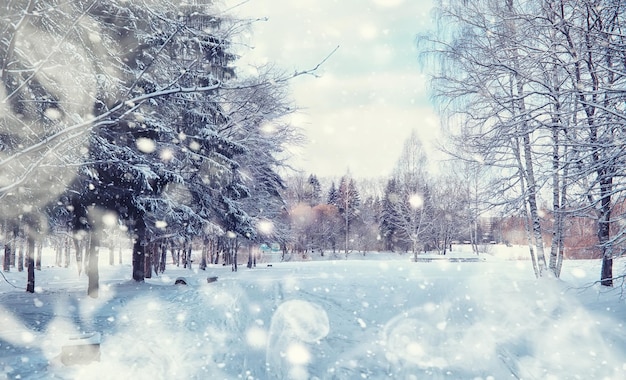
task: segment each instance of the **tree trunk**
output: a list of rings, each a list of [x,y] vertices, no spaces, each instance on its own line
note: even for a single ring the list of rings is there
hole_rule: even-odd
[[[154,243],[152,247],[152,267],[154,271],[154,274],[158,276],[159,273],[160,263],[161,254],[160,249],[160,245],[156,243]]]
[[[92,237],[88,248],[87,261],[87,266],[86,270],[88,278],[88,293],[89,297],[94,298],[98,298],[99,294],[99,268],[98,264],[99,256],[99,238],[95,234],[97,233],[91,233]]]
[[[251,242],[248,246],[248,259],[247,268],[252,268],[252,244]]]
[[[557,273],[560,275],[564,258],[565,251],[564,244],[564,236],[563,232],[564,228],[564,223],[565,215],[561,215],[563,216],[559,219],[560,224],[559,228],[560,232],[559,237],[559,254],[557,262]],[[562,184],[561,195],[561,205],[565,205],[567,197],[567,186],[564,180]],[[563,178],[568,178],[568,168],[566,167],[563,174]]]
[[[135,228],[135,232],[132,257],[133,279],[138,282],[143,282],[145,277],[145,226],[143,225],[143,221],[139,221]]]
[[[191,241],[188,245],[187,252],[187,256],[188,268],[191,269],[192,269],[193,261],[193,247]]]
[[[207,260],[208,258],[208,263],[213,264],[217,264],[214,262],[215,248],[214,239],[208,239],[207,244],[208,242],[208,255]]]
[[[114,243],[110,243],[109,250],[109,265],[112,266],[114,265],[115,261],[115,250]]]
[[[558,130],[553,133],[556,135],[553,139],[555,142],[553,164],[553,199],[554,223],[549,268],[558,279],[560,276],[564,252],[564,243],[563,234],[565,218],[564,207],[566,199],[566,189],[565,180],[567,177],[567,168],[564,169],[563,180],[559,179],[558,168],[560,160],[558,153]]]
[[[478,253],[478,245],[477,241],[478,229],[476,218],[478,217],[472,214],[470,217],[471,218],[470,223],[469,230],[470,238],[470,242],[472,249],[473,253],[479,254]]]
[[[200,269],[202,270],[206,270],[207,264],[207,253],[208,249],[207,244],[208,246],[208,242],[205,238],[204,244],[202,248],[201,256],[201,260],[199,266]]]
[[[345,228],[345,251],[346,259],[348,255],[349,231],[349,226],[347,213],[348,211],[346,210],[345,212],[346,216],[345,221],[346,219]]]
[[[35,289],[35,241],[33,237],[27,235],[26,245],[27,255],[26,253],[27,269],[27,284],[26,291],[30,293],[34,293]]]
[[[74,245],[76,253],[76,260],[77,268],[79,275],[82,273],[82,265],[83,267],[82,261],[83,263],[82,246],[83,246],[82,241],[77,238],[73,238]]]
[[[551,249],[550,251],[549,268],[556,278],[560,278],[560,267],[559,263],[562,259],[562,255],[564,220],[564,214],[562,208],[564,205],[565,198],[560,195],[561,190],[565,191],[565,186],[561,186],[560,169],[562,156],[560,152],[561,146],[559,134],[562,128],[562,125],[560,117],[561,113],[560,96],[558,87],[553,90],[554,94],[553,98],[555,101],[551,125],[552,137],[552,197],[554,218]],[[553,73],[552,77],[556,80],[557,74]],[[564,184],[567,176],[563,176],[563,182]],[[565,150],[562,155],[565,156]]]
[[[19,228],[16,224],[13,228],[11,244],[11,248],[10,265],[15,268],[17,263],[17,258],[16,256],[18,252],[19,246],[18,240],[19,234]]]
[[[231,249],[232,271],[237,272],[238,268],[238,243],[237,239],[230,239],[232,240]]]
[[[612,182],[612,178],[606,176],[605,173],[602,173],[600,182],[601,194],[601,202],[600,213],[598,223],[598,238],[602,253],[601,284],[604,286],[613,286],[613,275],[612,271],[613,259],[612,245],[610,241],[610,224],[612,203],[611,198]]]
[[[9,272],[10,270],[11,246],[10,245],[10,234],[8,226],[6,221],[5,220],[4,227],[4,248],[3,271],[5,272]]]
[[[147,278],[152,278],[152,259],[153,247],[154,243],[150,243],[145,245],[144,252],[144,277]]]
[[[522,137],[524,157],[525,169],[526,187],[527,201],[529,209],[531,226],[536,249],[536,253],[538,276],[541,277],[546,273],[546,262],[543,243],[543,239],[537,200],[537,186],[533,166],[534,166],[531,149],[531,140],[530,135],[527,131]],[[518,91],[520,95],[524,93],[519,83],[518,86]],[[522,106],[520,106],[520,110],[523,114],[525,110],[522,100]],[[525,130],[528,127],[526,121],[524,123]]]
[[[528,203],[524,199],[524,215],[525,213],[524,223],[531,262],[533,267],[534,273],[537,278],[540,277],[540,273],[534,250],[535,241],[532,232],[532,219]],[[514,139],[511,143],[512,149],[518,166],[519,182],[521,193],[524,194],[527,190],[524,172],[519,149],[519,143],[518,139]]]
[[[44,244],[40,243],[36,245],[38,246],[37,247],[36,265],[36,270],[42,271],[41,270],[42,250],[43,249],[42,245]]]
[[[23,243],[19,245],[17,261],[17,268],[19,272],[22,272],[24,269],[24,256],[25,244],[27,244],[28,243]]]
[[[521,170],[526,181],[526,186],[524,190],[530,218],[531,230],[536,250],[536,273],[540,278],[545,274],[547,265],[544,252],[542,232],[537,201],[537,185],[534,170],[534,160],[532,156],[532,146],[531,137],[532,129],[529,124],[528,116],[525,101],[526,97],[524,79],[520,73],[519,53],[515,47],[512,51],[512,63],[515,71],[512,77],[513,84],[512,89],[515,90],[512,107],[515,118],[519,118],[519,129],[518,136],[521,136],[521,142],[522,146],[518,154],[523,152],[523,161],[518,158],[519,171]],[[516,14],[512,0],[507,0],[506,4],[508,16],[514,18]],[[517,36],[517,32],[515,22],[509,23],[511,35]]]
[[[66,236],[63,241],[63,248],[65,252],[64,263],[64,267],[67,268],[69,267],[71,258],[71,251],[70,242]]]
[[[55,264],[57,267],[61,267],[62,265],[63,250],[63,246],[62,241],[59,241],[56,246],[55,259]]]
[[[601,285],[611,287],[613,286],[613,282],[612,277],[613,279],[612,269],[613,259],[610,253],[605,252],[602,259],[601,276]]]
[[[4,246],[4,251],[3,270],[5,272],[9,272],[10,270],[11,245],[7,242]]]
[[[167,248],[166,244],[162,244],[161,247],[161,251],[160,268],[159,266],[160,273],[164,273],[166,267],[167,253]]]

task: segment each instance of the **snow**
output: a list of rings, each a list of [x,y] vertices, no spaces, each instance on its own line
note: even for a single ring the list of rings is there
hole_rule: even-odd
[[[144,153],[151,153],[155,151],[156,149],[156,143],[153,139],[146,138],[141,137],[136,139],[136,145],[139,150]]]
[[[108,255],[101,255],[99,299],[86,297],[87,279],[74,268],[45,267],[36,273],[38,286],[36,294],[25,293],[26,272],[3,273],[15,288],[2,280],[0,284],[0,378],[46,379],[50,378],[139,379],[415,379],[427,378],[444,379],[620,379],[626,369],[626,306],[620,281],[612,290],[594,284],[599,272],[599,261],[565,261],[561,279],[534,279],[530,261],[513,260],[523,248],[494,246],[477,262],[449,261],[413,262],[410,254],[375,253],[340,255],[334,260],[316,255],[313,260],[265,263],[233,273],[228,266],[214,265],[203,271],[169,265],[164,275],[138,283],[132,282],[130,265],[108,266]],[[64,366],[60,359],[62,345],[78,336],[96,336],[100,346],[100,360],[88,364]],[[623,273],[625,260],[615,261],[616,273]],[[178,277],[184,277],[189,285],[173,285]],[[456,258],[471,255],[455,248]],[[44,266],[53,259],[44,256]],[[216,275],[216,282],[206,281]]]

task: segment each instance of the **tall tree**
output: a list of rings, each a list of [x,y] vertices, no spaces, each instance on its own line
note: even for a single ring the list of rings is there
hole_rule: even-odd
[[[340,239],[341,226],[343,225],[343,221],[335,205],[320,204],[312,208],[314,218],[312,232],[313,245],[323,254],[324,250],[332,250],[333,253],[336,253],[338,240]]]
[[[595,214],[598,221],[598,244],[604,252],[601,280],[604,285],[611,285],[613,249],[619,241],[612,236],[611,227],[618,231],[615,204],[621,193],[621,177],[615,169],[623,163],[622,136],[619,126],[625,118],[620,104],[624,97],[617,89],[624,81],[623,45],[624,5],[621,1],[586,0],[582,1],[559,0],[515,2],[511,0],[479,1],[468,4],[441,2],[436,6],[442,18],[453,27],[429,41],[436,48],[430,52],[441,59],[440,69],[434,78],[435,88],[447,110],[456,116],[460,150],[494,167],[501,167],[508,186],[501,186],[501,194],[509,194],[508,204],[527,211],[531,255],[537,275],[548,273],[559,276],[562,257],[564,218],[571,209]],[[551,184],[552,207],[555,218],[549,264],[545,259],[539,206],[541,185]]]
[[[386,239],[393,239],[394,244],[400,244],[405,250],[410,251],[416,256],[420,248],[425,248],[431,231],[432,211],[432,204],[430,196],[429,180],[427,170],[428,161],[422,143],[414,130],[404,143],[403,149],[397,162],[392,178],[388,183],[384,198],[381,224],[384,229],[383,233]]]
[[[613,286],[613,258],[616,254],[615,247],[619,240],[619,216],[614,214],[623,190],[623,177],[618,169],[626,163],[623,145],[624,135],[621,126],[625,119],[623,107],[624,95],[617,89],[623,87],[625,80],[624,48],[625,4],[621,1],[588,0],[577,5],[566,1],[551,2],[551,11],[557,21],[555,25],[568,59],[570,90],[577,103],[575,128],[566,134],[567,142],[572,148],[578,161],[570,166],[570,172],[578,178],[582,191],[577,193],[586,199],[597,218],[597,231],[598,243],[602,250],[601,283],[606,286]],[[612,229],[618,233],[612,237]]]
[[[329,204],[330,204],[336,207],[343,221],[344,245],[344,251],[346,255],[348,254],[350,245],[350,227],[357,221],[360,216],[360,208],[361,202],[359,193],[354,180],[348,173],[341,178],[338,188],[334,189],[334,182],[329,192]]]
[[[532,41],[541,47],[544,41],[540,39],[540,33],[545,29],[535,23],[538,18],[531,15],[537,11],[535,2],[517,3],[507,0],[493,2],[489,1],[473,2],[470,7],[457,3],[439,3],[437,8],[443,20],[454,25],[448,33],[430,40],[436,46],[434,51],[440,65],[434,80],[436,91],[445,109],[453,114],[460,127],[456,132],[458,146],[455,152],[469,161],[478,161],[499,169],[500,183],[505,184],[493,198],[527,210],[529,230],[529,248],[537,275],[542,276],[547,272],[538,200],[538,196],[541,185],[538,160],[543,153],[542,147],[535,142],[542,135],[541,122],[544,118],[544,83],[534,79],[542,77],[542,68],[536,64],[541,54],[527,42]]]
[[[326,203],[330,205],[334,205],[336,206],[338,204],[339,200],[338,190],[337,189],[334,181],[332,181],[327,194],[327,199]]]
[[[321,185],[316,175],[312,174],[307,178],[307,183],[306,198],[310,206],[313,207],[321,203],[322,199]]]
[[[459,238],[459,232],[463,229],[466,219],[467,194],[465,192],[466,187],[460,178],[451,172],[448,174],[443,174],[435,178],[431,187],[432,213],[432,244],[440,253],[445,255],[451,247],[451,242],[453,238]]]
[[[397,209],[396,204],[399,200],[399,198],[396,179],[393,177],[388,180],[383,196],[381,208],[381,217],[379,226],[381,237],[383,244],[385,250],[394,251],[396,247],[399,220],[400,216]]]
[[[98,27],[91,24],[93,20],[89,13],[94,9],[94,3],[63,3],[41,0],[11,2],[3,5],[3,16],[0,20],[0,174],[0,206],[2,217],[10,225],[19,225],[18,220],[23,219],[24,235],[28,243],[28,290],[32,292],[35,288],[33,253],[35,241],[42,238],[46,232],[45,211],[75,178],[77,165],[84,156],[86,139],[91,126],[103,121],[94,116],[94,100],[98,93],[98,77],[104,81],[112,77],[106,73],[99,77],[98,72],[105,60],[102,55],[104,43],[96,38]]]

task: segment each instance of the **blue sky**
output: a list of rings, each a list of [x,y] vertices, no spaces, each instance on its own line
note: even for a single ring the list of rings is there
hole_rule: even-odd
[[[376,177],[390,174],[404,142],[414,128],[427,146],[438,137],[439,124],[428,98],[426,77],[420,72],[415,44],[415,36],[431,27],[431,0],[306,0],[297,2],[269,0],[230,1],[226,4],[240,4],[232,10],[241,17],[264,18],[268,20],[254,23],[248,40],[253,49],[245,52],[240,64],[273,62],[288,72],[312,68],[338,46],[337,50],[321,68],[318,73],[321,77],[299,77],[291,83],[292,97],[301,110],[292,117],[292,123],[303,129],[308,140],[306,145],[295,150],[292,164],[307,173],[314,173],[320,176],[340,176],[348,170],[356,177]]]

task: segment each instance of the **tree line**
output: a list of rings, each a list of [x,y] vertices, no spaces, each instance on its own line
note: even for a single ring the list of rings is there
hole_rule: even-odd
[[[537,276],[560,276],[564,247],[565,227],[571,218],[589,218],[595,221],[596,243],[602,258],[601,283],[610,287],[613,283],[613,259],[622,253],[624,238],[623,210],[624,192],[624,83],[626,76],[625,5],[623,1],[593,0],[554,0],[502,1],[480,0],[476,1],[437,1],[434,8],[439,27],[431,33],[419,37],[418,43],[425,62],[431,70],[434,97],[451,138],[456,142],[450,152],[466,162],[475,163],[489,170],[493,179],[490,195],[493,204],[507,210],[523,210],[531,256]],[[542,223],[541,205],[545,199],[553,218],[549,231]],[[552,237],[548,252],[544,252],[544,237],[548,234]]]
[[[283,223],[287,224],[283,252],[305,255],[346,254],[351,252],[386,251],[411,254],[415,257],[421,252],[436,251],[445,255],[450,249],[453,241],[471,243],[474,252],[479,253],[479,245],[491,240],[487,231],[481,231],[480,215],[485,211],[483,184],[476,183],[478,177],[471,170],[471,164],[462,170],[443,170],[433,175],[431,167],[439,165],[429,160],[428,154],[415,130],[405,141],[392,174],[388,178],[372,179],[356,179],[348,172],[337,181],[329,180],[325,189],[316,174],[287,177],[284,196],[288,209]]]
[[[8,271],[16,250],[25,256],[28,275],[27,291],[34,291],[37,250],[43,240],[65,235],[89,277],[88,294],[98,296],[98,248],[122,231],[133,240],[133,278],[138,282],[162,269],[167,252],[181,252],[185,266],[193,245],[203,246],[201,267],[221,259],[235,271],[241,246],[277,241],[284,253],[369,251],[373,248],[413,253],[431,249],[445,253],[454,239],[468,240],[476,249],[481,240],[480,215],[486,208],[523,216],[529,250],[537,276],[560,274],[569,222],[582,218],[593,219],[602,260],[602,284],[613,285],[612,261],[623,250],[623,144],[624,20],[624,4],[620,1],[589,0],[473,1],[436,1],[435,10],[442,27],[419,38],[419,48],[432,71],[432,87],[450,139],[449,153],[459,159],[431,174],[427,156],[416,133],[408,138],[392,175],[380,185],[380,191],[362,191],[349,173],[324,191],[316,176],[290,178],[287,185],[278,173],[286,145],[301,140],[297,130],[283,120],[294,108],[287,96],[287,80],[309,71],[286,75],[261,66],[255,75],[239,77],[232,41],[248,26],[248,21],[232,19],[210,3],[191,5],[165,0],[123,0],[61,3],[51,0],[15,0],[4,5],[0,22],[0,216],[5,245],[4,269]],[[11,242],[26,241],[24,252]],[[549,253],[544,252],[545,241],[550,240]],[[552,220],[546,224],[546,209]]]
[[[88,293],[95,298],[98,293],[98,249],[121,231],[128,234],[133,240],[132,279],[142,281],[163,266],[167,249],[190,252],[193,241],[213,249],[204,250],[201,265],[216,261],[219,253],[236,271],[238,247],[242,238],[252,242],[259,237],[258,224],[279,215],[283,207],[279,191],[285,186],[277,171],[284,146],[300,139],[298,131],[282,119],[295,109],[287,96],[287,80],[308,71],[285,75],[268,66],[258,68],[256,75],[239,76],[235,65],[238,57],[233,48],[233,40],[248,27],[248,21],[233,19],[208,2],[143,1],[71,2],[60,3],[52,0],[18,0],[4,4],[0,21],[0,205],[5,247],[4,270],[9,270],[15,240],[26,241],[27,291],[34,292],[35,247],[46,239],[65,234],[70,240],[89,277]]]

